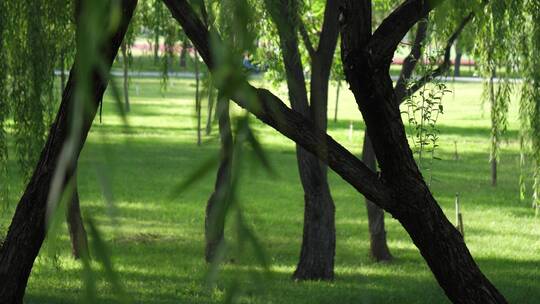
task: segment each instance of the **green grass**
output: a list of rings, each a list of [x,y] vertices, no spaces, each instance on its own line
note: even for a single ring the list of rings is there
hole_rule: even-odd
[[[362,197],[332,171],[329,178],[336,207],[337,244],[335,281],[299,283],[290,279],[298,258],[302,233],[303,197],[295,161],[294,144],[273,130],[252,119],[278,177],[271,178],[253,162],[245,169],[240,189],[240,200],[247,220],[260,240],[271,263],[271,275],[260,284],[252,279],[252,274],[261,272],[257,259],[250,255],[243,262],[225,264],[219,273],[216,287],[208,288],[205,280],[208,268],[203,260],[203,233],[205,205],[213,185],[214,175],[210,174],[175,200],[168,199],[171,189],[207,160],[219,153],[215,129],[200,148],[196,146],[192,81],[174,79],[169,91],[161,96],[159,79],[133,79],[131,90],[132,111],[129,115],[129,129],[124,128],[115,111],[114,102],[108,97],[104,107],[103,124],[96,120],[81,156],[78,176],[83,214],[96,220],[111,250],[114,265],[129,295],[138,303],[218,303],[224,300],[226,287],[235,279],[239,279],[242,292],[238,299],[239,303],[448,303],[446,297],[408,236],[396,220],[386,217],[390,249],[396,258],[391,264],[375,264],[368,255],[367,217]],[[440,122],[441,136],[438,156],[443,159],[434,163],[432,190],[447,215],[453,220],[454,193],[460,192],[467,244],[480,267],[511,303],[538,303],[540,296],[540,221],[526,203],[518,203],[518,180],[517,105],[512,105],[508,143],[503,144],[498,187],[491,187],[489,177],[489,113],[481,107],[481,84],[454,84],[454,92],[445,98],[445,113]],[[35,263],[26,294],[25,303],[79,303],[84,293],[79,263],[71,258],[67,233],[64,226],[54,238],[58,247],[56,263],[44,249]],[[363,125],[351,95],[342,91],[339,121],[329,123],[330,134],[355,153],[359,155],[363,134]],[[12,207],[1,217],[0,226],[7,227],[24,182],[15,175],[12,180]],[[100,275],[98,296],[101,303],[116,303],[117,299],[109,284]],[[105,202],[101,183],[107,184],[114,197],[112,208]],[[333,116],[334,92],[332,87],[329,112]],[[454,142],[458,144],[459,161],[454,160]],[[230,244],[233,234],[230,228],[227,232]],[[283,96],[287,93],[281,88],[278,92]],[[11,173],[16,171],[13,160]]]

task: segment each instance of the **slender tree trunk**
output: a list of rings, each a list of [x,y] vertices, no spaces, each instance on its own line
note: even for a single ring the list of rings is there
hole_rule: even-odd
[[[393,259],[393,257],[390,252],[387,242],[384,218],[384,211],[367,198],[365,199],[368,218],[368,225],[370,237],[370,254],[373,259],[378,262],[383,261],[389,261]],[[376,172],[376,159],[372,144],[366,131],[364,138],[362,160],[367,167]]]
[[[66,218],[68,225],[68,229],[72,246],[72,254],[75,259],[79,259],[83,254],[89,254],[87,236],[84,226],[81,214],[77,183],[76,172],[73,172],[74,186],[73,194],[68,204],[66,211]]]
[[[454,65],[454,77],[459,77],[460,75],[461,61],[463,53],[462,52],[459,41],[458,43],[456,43],[455,49],[456,53]]]
[[[232,152],[233,141],[229,113],[229,100],[222,98],[218,99],[219,130],[221,145],[220,153],[221,155],[220,165],[217,173],[214,191],[207,203],[205,219],[205,238],[206,242],[205,253],[205,258],[208,263],[212,262],[216,256],[218,248],[224,241],[225,211],[225,207],[228,202],[228,197],[227,192],[229,189],[231,181],[231,174]]]
[[[180,67],[185,68],[186,68],[187,64],[186,60],[187,56],[187,50],[189,46],[187,37],[183,37],[185,38],[182,41],[182,48],[180,53],[179,64],[180,62]]]
[[[200,86],[199,65],[199,61],[198,54],[199,53],[195,52],[194,60],[195,74],[196,87],[195,90],[195,107],[197,119],[197,145],[200,146],[202,141],[201,140],[201,109]]]
[[[157,27],[154,32],[154,65],[158,65],[159,63],[159,49],[160,47],[159,42],[160,44],[159,37],[159,30]]]
[[[0,303],[18,304],[22,303],[27,282],[35,259],[40,249],[46,234],[45,216],[50,187],[63,148],[69,137],[71,117],[70,113],[75,101],[74,95],[77,90],[77,84],[75,80],[75,68],[72,68],[55,121],[51,127],[48,138],[32,176],[18,204],[5,240],[0,252]],[[102,50],[106,66],[109,70],[123,38],[137,2],[133,0],[122,0],[120,27],[105,40]],[[91,80],[90,89],[93,93],[91,103],[86,107],[80,139],[75,148],[75,157],[80,153],[107,84],[107,80],[100,77],[96,69]],[[70,171],[65,171],[66,181],[71,178]],[[74,66],[78,66],[78,57]],[[65,190],[65,183],[61,190]]]
[[[122,58],[123,64],[123,85],[124,97],[125,111],[128,112],[130,111],[129,90],[129,77],[128,73],[129,65],[129,57],[127,53],[127,46],[125,41],[123,41],[121,47]]]
[[[208,109],[206,127],[206,135],[210,135],[212,130],[213,116],[213,108],[215,101],[215,97],[214,99],[215,94],[215,90],[213,87],[212,81],[210,81],[208,97]]]
[[[61,84],[60,93],[62,94],[65,87],[66,82],[65,65],[65,50],[62,50],[60,56],[60,61],[61,67],[60,76]]]
[[[339,97],[341,85],[341,80],[338,80],[336,91],[335,104],[334,121],[335,122],[337,122],[338,116],[338,111]]]

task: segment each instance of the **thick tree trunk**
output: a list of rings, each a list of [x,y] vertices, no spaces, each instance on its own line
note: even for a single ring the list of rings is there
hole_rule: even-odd
[[[335,209],[326,177],[326,169],[314,155],[298,146],[297,149],[297,157],[302,184],[304,192],[304,221],[303,236],[300,257],[298,264],[293,276],[296,280],[333,280],[334,272],[335,240]]]
[[[129,65],[128,59],[129,60],[127,52],[127,46],[125,40],[121,45],[121,49],[123,65],[123,85],[124,99],[125,111],[128,112],[130,111],[129,92],[129,77],[128,73]]]
[[[0,250],[0,303],[22,303],[27,282],[35,259],[46,235],[45,216],[51,182],[59,161],[61,152],[69,137],[71,120],[70,110],[73,106],[75,101],[74,95],[77,90],[77,84],[75,78],[75,68],[72,68],[68,82],[64,91],[58,113],[49,133],[48,138],[35,170],[18,204],[3,246]],[[122,0],[121,18],[118,30],[106,39],[102,50],[106,65],[109,69],[120,45],[137,2],[133,0]],[[86,111],[81,132],[81,137],[75,148],[75,156],[79,155],[107,84],[107,79],[102,79],[96,71],[90,85],[92,96],[91,105],[84,107]],[[70,178],[69,172],[65,172],[66,180]],[[64,183],[62,191],[66,188]],[[75,67],[78,65],[77,58]]]
[[[327,2],[318,51],[311,50],[311,94],[309,103],[297,36],[293,33],[297,33],[297,27],[291,21],[294,15],[298,13],[293,11],[286,1],[267,3],[272,11],[272,17],[277,26],[280,39],[290,101],[293,109],[308,119],[312,120],[321,130],[326,130],[327,124],[328,83],[333,56],[337,42],[337,2],[332,0]],[[299,280],[333,280],[334,272],[335,240],[335,209],[328,184],[327,177],[327,166],[314,155],[297,145],[297,158],[300,177],[304,192],[304,223],[303,238],[299,262],[292,278]],[[320,145],[317,152],[322,155],[326,153],[326,147]]]
[[[390,252],[387,242],[384,218],[384,211],[367,198],[365,199],[368,218],[368,225],[370,237],[370,254],[373,259],[378,262],[383,261],[389,261],[393,259],[393,257]],[[363,145],[362,160],[365,165],[375,172],[376,172],[376,157],[370,140],[366,132]]]
[[[365,198],[368,218],[368,223],[370,238],[370,255],[376,261],[390,261],[393,257],[390,252],[387,242],[384,218],[384,211],[367,198]],[[394,88],[396,98],[401,105],[407,95],[407,84],[410,79],[419,60],[422,55],[422,45],[427,33],[427,28],[428,24],[427,20],[421,20],[417,26],[414,42],[410,52],[405,59],[398,79]],[[371,170],[376,171],[376,157],[369,137],[365,132],[362,155],[363,161]]]
[[[328,183],[327,176],[327,167],[313,154],[298,146],[297,147],[297,156],[304,193],[304,223],[303,238],[299,263],[294,273],[293,278],[301,280],[330,280],[334,278],[335,237],[335,208]],[[321,130],[327,130],[328,86],[331,62],[321,60],[321,55],[312,56],[310,92],[310,112],[303,114],[312,119]],[[321,146],[319,153],[326,154],[326,147]],[[298,107],[301,111],[303,107]]]
[[[88,248],[88,244],[86,230],[85,230],[81,214],[77,183],[76,172],[73,172],[73,178],[74,188],[72,196],[68,203],[66,211],[66,220],[68,224],[68,229],[70,237],[72,248],[72,254],[75,259],[79,259],[83,255],[89,253]]]

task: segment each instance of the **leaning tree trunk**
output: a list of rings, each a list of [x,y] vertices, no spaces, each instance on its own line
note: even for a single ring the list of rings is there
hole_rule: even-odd
[[[370,237],[370,254],[373,259],[378,262],[383,261],[389,261],[393,259],[393,257],[390,252],[387,242],[384,217],[384,210],[380,208],[367,198],[365,199],[368,218],[368,225]],[[377,167],[375,153],[366,131],[364,138],[362,157],[362,160],[367,167],[376,172]]]
[[[128,73],[129,65],[129,57],[127,53],[127,46],[125,40],[121,45],[121,49],[123,65],[123,85],[124,97],[125,111],[128,112],[130,111],[129,90],[129,77]]]
[[[55,173],[61,152],[69,136],[71,119],[70,110],[74,105],[78,85],[75,79],[75,70],[78,65],[78,57],[71,71],[67,85],[63,93],[59,110],[55,120],[50,130],[49,135],[33,174],[18,204],[6,237],[4,244],[0,250],[0,303],[22,303],[27,282],[35,259],[40,249],[46,234],[45,217],[51,182]],[[106,65],[109,70],[119,48],[136,5],[137,0],[123,0],[119,28],[106,39],[101,50]],[[89,106],[83,107],[86,111],[79,141],[75,147],[75,157],[80,153],[107,84],[107,80],[99,76],[98,69],[94,69],[94,74],[91,78],[90,89],[93,95]],[[68,182],[70,172],[62,172]],[[66,182],[60,190],[64,191],[66,187]]]
[[[370,254],[373,259],[378,262],[383,261],[390,261],[393,257],[390,252],[387,242],[384,215],[384,211],[367,198],[365,198],[368,218],[368,228],[370,236]],[[418,23],[415,35],[415,39],[410,52],[405,59],[398,79],[394,88],[396,98],[400,104],[404,101],[407,95],[407,83],[411,77],[416,66],[422,54],[422,45],[427,33],[427,20],[423,20]],[[372,170],[376,172],[376,159],[372,144],[367,132],[365,132],[362,155],[363,162]]]
[[[228,197],[227,193],[230,188],[233,141],[229,113],[229,100],[222,98],[218,98],[219,131],[221,143],[221,147],[220,154],[221,154],[220,165],[217,173],[214,191],[207,203],[205,218],[205,258],[208,263],[212,262],[216,256],[218,250],[220,246],[224,241],[225,211],[225,207],[228,202]]]
[[[66,211],[66,220],[68,224],[68,229],[70,237],[72,248],[72,254],[75,259],[79,259],[83,254],[89,254],[88,246],[87,235],[83,222],[80,209],[80,202],[78,192],[77,179],[76,177],[77,173],[73,171],[73,181],[74,187],[73,194],[71,198],[68,203]]]

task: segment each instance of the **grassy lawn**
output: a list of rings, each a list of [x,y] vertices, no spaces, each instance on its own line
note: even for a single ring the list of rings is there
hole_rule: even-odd
[[[159,79],[133,79],[131,89],[132,112],[128,116],[129,128],[124,127],[111,98],[107,98],[103,111],[103,122],[96,121],[80,158],[78,175],[83,214],[95,219],[111,250],[114,265],[129,295],[138,303],[218,303],[223,301],[226,287],[234,280],[239,280],[241,291],[238,303],[448,303],[447,299],[407,234],[394,219],[386,217],[389,245],[396,259],[391,264],[377,264],[370,261],[366,214],[363,198],[337,175],[330,171],[330,183],[336,206],[337,245],[335,282],[297,283],[290,279],[299,255],[303,221],[303,194],[299,181],[293,143],[276,132],[252,119],[277,176],[271,177],[252,161],[245,167],[240,189],[240,200],[246,219],[262,244],[271,264],[270,275],[261,281],[253,279],[261,270],[255,257],[249,253],[242,261],[231,252],[228,259],[236,261],[222,266],[215,286],[208,288],[206,281],[208,268],[204,261],[204,209],[215,179],[212,173],[176,199],[169,199],[170,190],[219,151],[215,126],[211,136],[205,136],[202,147],[196,145],[193,82],[189,80],[173,80],[168,92],[161,95]],[[444,99],[445,112],[440,121],[440,148],[437,154],[442,159],[434,162],[432,190],[447,215],[454,221],[454,198],[457,191],[461,197],[467,245],[482,269],[511,303],[538,303],[540,296],[540,221],[526,203],[518,202],[518,177],[517,104],[512,104],[508,142],[503,144],[498,187],[490,187],[489,156],[489,111],[481,106],[481,84],[449,84],[454,91]],[[59,249],[54,260],[45,248],[36,260],[26,293],[26,303],[78,303],[84,293],[79,263],[71,258],[68,234],[64,227],[54,238]],[[338,122],[329,122],[330,134],[356,154],[360,154],[364,125],[350,93],[342,91]],[[0,228],[6,230],[24,182],[15,176],[12,180],[12,206],[0,218]],[[98,298],[101,303],[117,303],[115,292],[100,273]],[[330,117],[334,112],[334,88],[330,92]],[[234,244],[232,227],[228,227],[229,243]],[[112,193],[113,204],[106,203],[107,193]],[[460,159],[454,159],[456,144]],[[275,90],[284,97],[285,90]],[[10,171],[15,172],[15,160]]]

